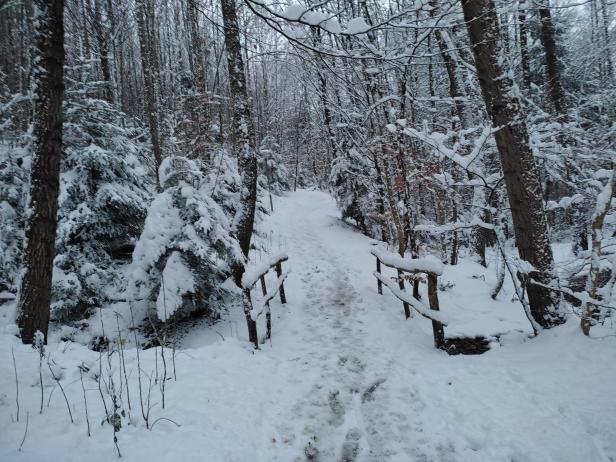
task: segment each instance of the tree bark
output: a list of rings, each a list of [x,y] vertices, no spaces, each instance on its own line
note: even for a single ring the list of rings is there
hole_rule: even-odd
[[[162,159],[162,152],[159,128],[154,76],[156,68],[155,64],[153,40],[151,31],[148,25],[148,17],[151,4],[146,0],[136,0],[137,10],[138,35],[140,48],[144,90],[147,116],[155,163],[156,173],[156,177],[158,180],[159,169]]]
[[[555,112],[560,116],[564,116],[566,111],[565,99],[558,62],[555,37],[555,28],[551,16],[548,0],[543,4],[548,6],[548,8],[540,8],[539,13],[541,24],[540,38],[544,49],[549,92]]]
[[[238,159],[242,182],[236,234],[242,251],[245,257],[248,257],[253,229],[257,195],[257,160],[254,136],[242,54],[235,2],[235,0],[221,0],[224,29],[224,35],[227,54],[228,73],[233,112],[233,118],[231,134],[234,152]],[[244,264],[238,263],[234,269],[236,282],[239,284],[244,271]]]
[[[605,51],[606,61],[607,73],[606,77],[613,83],[615,79],[614,68],[612,58],[612,50],[610,46],[609,23],[606,0],[600,0],[602,15],[602,29],[604,40]]]
[[[511,88],[513,82],[503,77],[504,71],[502,64],[504,60],[494,0],[461,0],[463,10],[473,52],[479,80],[487,112],[491,118],[493,126],[500,128],[495,134],[510,205],[519,255],[522,260],[531,264],[533,268],[528,277],[542,284],[549,285],[554,279],[554,263],[543,205],[539,172],[529,145],[529,139],[520,102]],[[535,284],[528,284],[527,291],[532,316],[543,328],[549,328],[564,322],[562,314],[558,311],[560,299],[555,292]]]
[[[612,169],[612,174],[610,179],[604,189],[599,195],[596,208],[592,218],[592,247],[590,267],[587,279],[587,285],[586,289],[588,296],[592,299],[596,300],[599,295],[601,264],[600,258],[602,253],[603,231],[606,216],[609,212],[612,199],[615,195],[616,189],[616,162]],[[589,336],[591,326],[595,323],[599,310],[592,302],[588,302],[581,320],[581,329],[584,335]]]
[[[102,0],[95,0],[95,31],[98,47],[100,62],[102,78],[105,84],[101,92],[101,98],[113,104],[114,95],[113,94],[113,84],[110,59],[109,56],[109,32],[104,25],[102,15]],[[112,14],[111,11],[107,11],[107,18]]]
[[[519,5],[518,17],[519,29],[519,41],[522,72],[522,80],[525,88],[529,89],[531,84],[530,73],[530,62],[528,52],[526,21],[526,4],[525,0],[520,0]]]
[[[46,343],[49,322],[53,265],[55,254],[55,239],[56,233],[63,122],[62,105],[64,93],[63,68],[65,55],[63,14],[64,0],[36,0],[35,4],[39,12],[36,28],[36,54],[38,61],[34,69],[34,79],[36,87],[34,124],[33,128],[34,148],[32,163],[29,207],[30,211],[26,229],[25,272],[20,289],[19,316],[17,321],[20,329],[22,342],[28,344],[33,342],[37,331],[42,332]]]

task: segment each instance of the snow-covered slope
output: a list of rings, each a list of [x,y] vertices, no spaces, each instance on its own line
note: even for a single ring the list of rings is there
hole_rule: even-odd
[[[442,309],[452,321],[445,334],[506,334],[483,356],[451,357],[433,348],[429,321],[418,316],[405,321],[401,304],[389,294],[378,296],[373,275],[374,260],[369,251],[376,244],[340,221],[332,198],[320,191],[298,191],[275,201],[276,213],[267,220],[270,253],[287,250],[292,271],[285,285],[289,304],[272,303],[273,339],[255,352],[248,343],[241,313],[236,313],[213,328],[203,327],[187,336],[175,356],[176,381],[169,366],[163,410],[159,383],[151,386],[150,430],[146,429],[140,412],[136,354],[129,338],[124,339],[131,407],[123,390],[124,423],[116,437],[124,460],[133,461],[436,461],[616,461],[616,338],[584,338],[573,322],[528,341],[529,325],[507,285],[496,302],[489,298],[494,272],[465,259],[456,267],[447,266],[441,279],[454,285],[439,294]],[[43,413],[39,415],[38,353],[9,335],[13,328],[3,321],[0,345],[0,461],[107,461],[116,458],[112,425],[101,425],[105,413],[95,376],[108,359],[77,344],[53,343],[47,347],[56,376],[60,375],[75,421],[71,425],[64,400],[45,362],[43,369],[44,397]],[[161,373],[160,349],[157,363],[154,348],[141,352],[142,382],[147,394],[148,374]],[[91,371],[83,374],[92,436],[88,438],[79,366],[85,363]],[[16,397],[11,348],[16,356],[19,385],[20,419],[16,423]],[[118,354],[111,357],[117,384],[121,381]],[[20,446],[28,420],[28,430],[20,453]]]

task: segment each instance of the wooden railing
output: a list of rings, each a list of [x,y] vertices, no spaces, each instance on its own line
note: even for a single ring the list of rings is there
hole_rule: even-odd
[[[250,342],[254,343],[255,348],[259,348],[257,325],[256,321],[261,314],[265,313],[266,319],[266,339],[271,339],[271,333],[272,329],[271,320],[271,312],[270,301],[279,293],[281,303],[286,305],[286,295],[284,286],[284,282],[290,273],[290,270],[283,272],[282,263],[288,261],[288,256],[285,254],[279,254],[266,263],[251,268],[247,268],[242,278],[242,287],[244,294],[244,312],[246,317]],[[264,299],[261,306],[257,308],[253,307],[251,296],[251,290],[256,284],[259,280]],[[276,271],[277,279],[275,284],[268,293],[265,277],[268,272],[273,269]]]
[[[411,309],[432,321],[433,334],[435,346],[440,349],[446,349],[444,328],[448,323],[444,315],[440,312],[438,296],[438,277],[443,273],[443,267],[441,262],[433,258],[405,259],[395,254],[385,253],[375,249],[370,252],[376,259],[376,271],[373,273],[377,280],[377,292],[382,295],[382,285],[387,286],[394,296],[402,301],[406,319],[411,316]],[[405,291],[404,280],[404,273],[413,274],[424,273],[427,277],[429,307],[425,305],[422,301]],[[397,282],[382,274],[382,265],[397,270]]]

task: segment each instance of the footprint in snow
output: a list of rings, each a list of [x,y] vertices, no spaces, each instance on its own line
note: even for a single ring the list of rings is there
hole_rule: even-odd
[[[360,431],[358,429],[354,428],[350,429],[345,438],[345,442],[343,444],[342,451],[341,462],[355,462],[359,453],[360,448],[359,445],[359,441],[361,437]]]

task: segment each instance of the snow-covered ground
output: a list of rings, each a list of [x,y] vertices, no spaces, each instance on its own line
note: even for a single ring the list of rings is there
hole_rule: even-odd
[[[248,343],[241,313],[235,313],[214,327],[201,327],[188,334],[176,354],[174,380],[170,364],[163,410],[159,383],[151,387],[150,430],[146,429],[141,415],[135,350],[130,339],[123,339],[130,390],[131,410],[123,389],[123,425],[116,437],[124,460],[133,461],[543,461],[616,461],[616,338],[583,338],[574,322],[529,340],[527,321],[508,284],[495,302],[488,297],[494,282],[494,272],[466,259],[454,267],[447,266],[441,279],[454,285],[439,294],[442,310],[452,322],[445,334],[505,334],[484,356],[450,356],[433,348],[429,321],[418,316],[405,321],[401,304],[388,293],[378,296],[373,275],[374,259],[369,252],[375,243],[341,222],[333,200],[321,191],[299,191],[275,200],[275,212],[266,222],[271,253],[287,250],[292,271],[285,285],[289,304],[272,303],[273,339],[256,352]],[[39,415],[38,353],[11,335],[9,308],[3,306],[0,345],[0,461],[88,462],[109,461],[116,457],[112,426],[102,422],[105,412],[95,376],[108,359],[77,344],[54,341],[46,348],[56,377],[60,377],[75,421],[71,424],[62,392],[56,385],[45,360],[43,370],[44,395],[43,412]],[[148,375],[163,367],[151,349],[141,352],[142,383],[146,392]],[[88,437],[79,367],[84,364],[91,370],[83,375],[91,432]],[[11,350],[15,353],[18,374],[20,414],[16,422],[16,391]],[[110,358],[119,387],[119,355]]]

